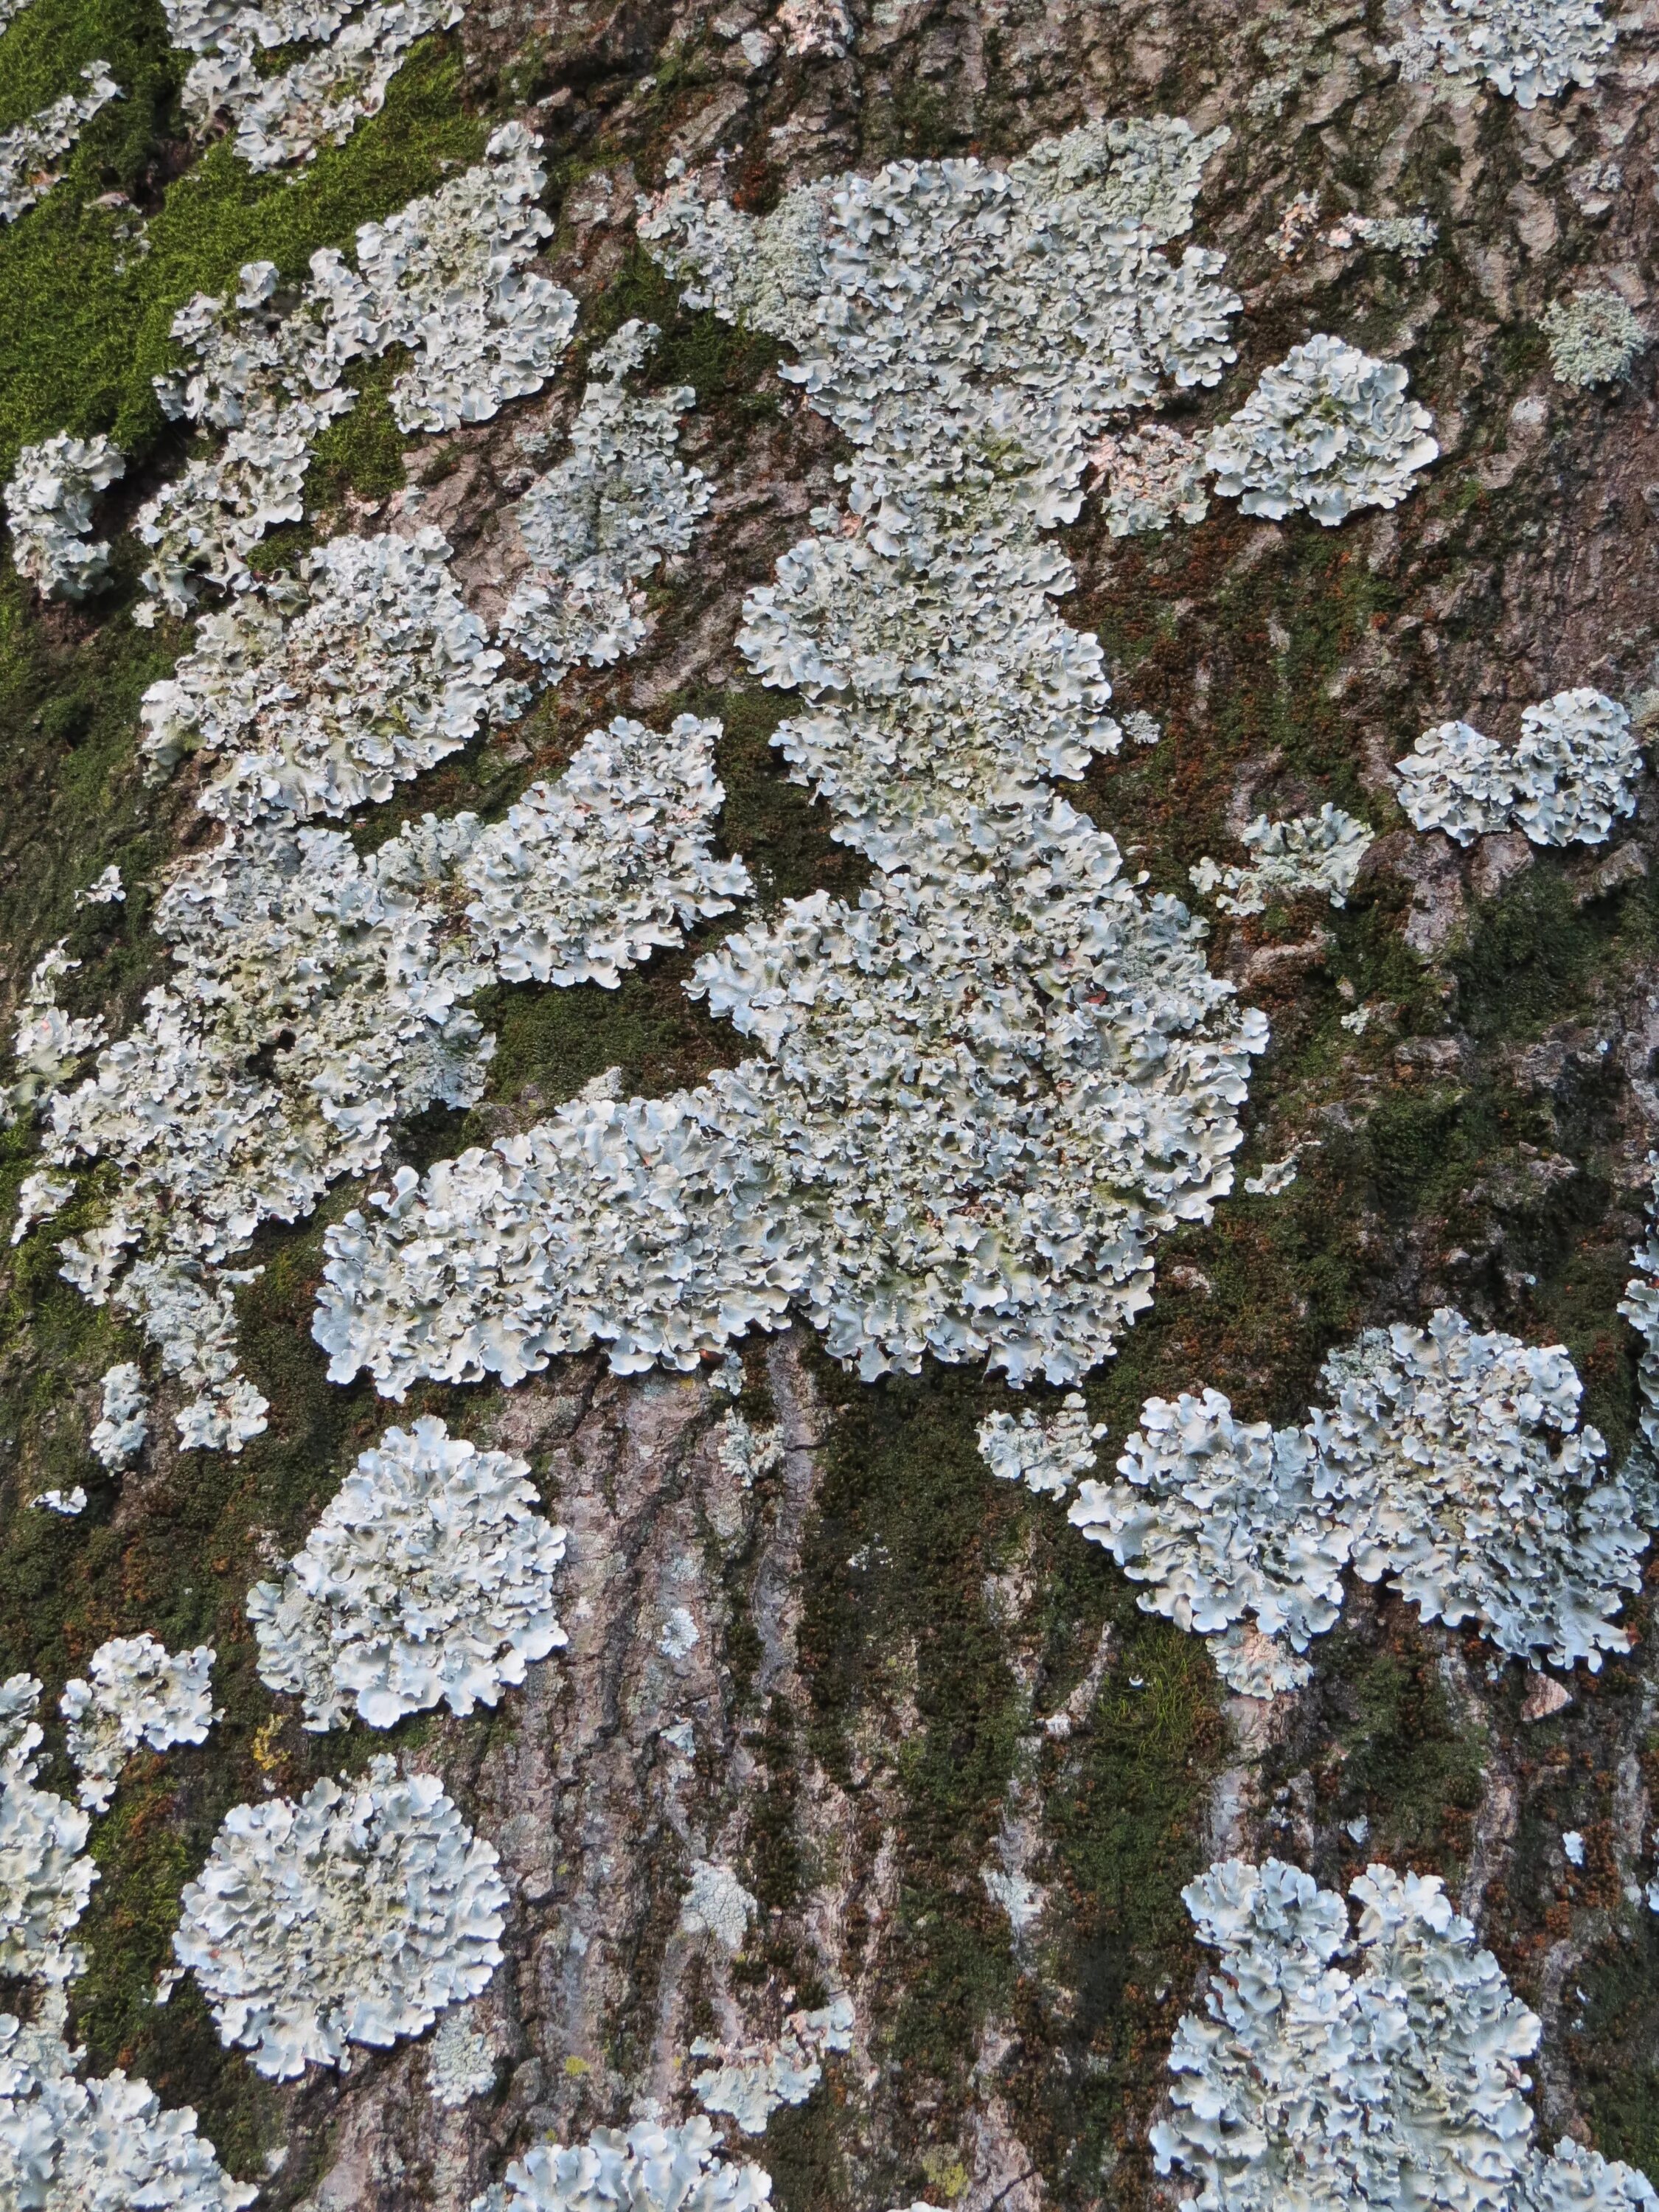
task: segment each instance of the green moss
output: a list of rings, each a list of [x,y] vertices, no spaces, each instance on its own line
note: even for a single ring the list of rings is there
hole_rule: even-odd
[[[1592,975],[1606,979],[1621,961],[1650,948],[1654,933],[1652,903],[1646,883],[1609,897],[1579,905],[1558,862],[1542,855],[1480,914],[1467,951],[1452,963],[1457,983],[1460,1022],[1478,1037],[1523,1037],[1535,1034],[1582,1006]]]
[[[741,323],[726,322],[708,310],[693,311],[680,305],[678,290],[641,244],[631,247],[618,272],[592,306],[585,324],[589,346],[598,345],[631,318],[657,324],[662,334],[657,349],[641,374],[648,386],[690,385],[702,408],[723,401],[741,414],[776,414],[780,409],[775,368],[784,350],[776,340]]]
[[[304,279],[311,253],[323,245],[349,246],[358,224],[384,216],[483,150],[483,127],[460,108],[459,65],[443,41],[427,41],[415,50],[391,86],[386,106],[342,147],[327,149],[296,173],[257,177],[221,141],[171,185],[147,225],[148,251],[139,255],[123,240],[119,213],[91,206],[109,179],[100,116],[88,131],[64,185],[0,236],[0,470],[9,472],[18,445],[64,428],[79,434],[108,429],[129,453],[144,453],[164,427],[151,379],[177,365],[169,331],[175,310],[197,291],[221,292],[246,260],[271,259],[289,283]],[[160,6],[105,5],[144,36],[143,53],[169,55]],[[148,149],[172,59],[151,65],[155,88],[147,110],[139,98],[111,109],[124,129],[143,112]],[[39,0],[0,43],[0,54],[44,11],[70,15],[68,0]]]

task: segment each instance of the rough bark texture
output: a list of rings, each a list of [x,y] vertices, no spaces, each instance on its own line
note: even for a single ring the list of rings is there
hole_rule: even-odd
[[[389,1415],[365,1386],[331,1388],[308,1334],[325,1221],[362,1192],[337,1191],[318,1218],[258,1245],[263,1273],[240,1297],[248,1370],[274,1408],[240,1459],[179,1453],[163,1391],[144,1460],[100,1484],[86,1443],[99,1376],[131,1341],[58,1278],[38,1235],[5,1259],[0,1674],[27,1668],[49,1703],[111,1635],[217,1649],[224,1719],[204,1747],[140,1759],[92,1848],[102,1869],[83,1931],[92,1960],[70,2022],[100,2071],[118,2063],[188,2103],[263,2203],[318,2212],[462,2212],[527,2144],[690,2109],[690,2040],[773,2033],[794,2008],[847,1992],[858,2022],[814,2096],[746,2143],[783,2210],[1140,2207],[1167,2201],[1145,2142],[1177,2019],[1205,1970],[1178,1897],[1212,1856],[1273,1850],[1344,1884],[1368,1856],[1443,1875],[1541,2016],[1535,2105],[1560,2132],[1639,2164],[1659,2182],[1659,1917],[1626,1900],[1650,1874],[1659,1698],[1645,1599],[1632,1655],[1540,1710],[1534,1677],[1358,1586],[1305,1691],[1273,1705],[1226,1696],[1200,1642],[1137,1610],[1134,1589],[1049,1502],[995,1483],[975,1430],[1012,1395],[967,1370],[862,1386],[801,1328],[750,1340],[739,1410],[777,1425],[781,1462],[744,1486],[718,1450],[727,1400],[703,1382],[561,1364],[513,1391],[426,1389],[404,1411],[521,1455],[569,1537],[567,1648],[489,1714],[302,1734],[258,1684],[246,1588],[297,1545]],[[1608,848],[1541,852],[1516,836],[1468,851],[1405,826],[1389,770],[1421,729],[1462,717],[1501,739],[1527,702],[1590,684],[1659,714],[1659,349],[1591,392],[1553,381],[1539,317],[1594,279],[1648,318],[1653,280],[1659,5],[1627,9],[1601,82],[1534,108],[1488,95],[1452,100],[1378,58],[1392,26],[1381,1],[857,0],[842,58],[790,52],[763,1],[614,6],[480,0],[395,82],[386,110],[314,178],[244,191],[225,150],[185,144],[158,7],[40,0],[0,43],[0,96],[21,115],[57,40],[106,53],[131,91],[34,216],[0,236],[0,453],[118,422],[138,455],[100,528],[117,544],[110,589],[80,608],[0,585],[0,994],[68,931],[76,1008],[118,1028],[164,969],[147,917],[167,866],[203,830],[191,779],[147,784],[135,707],[189,628],[133,629],[137,552],[119,526],[183,449],[147,408],[173,305],[266,251],[298,267],[523,115],[545,135],[556,234],[544,260],[580,297],[583,337],[647,314],[662,325],[651,380],[696,387],[680,451],[717,486],[694,550],[651,585],[651,637],[376,811],[370,830],[459,805],[496,811],[612,713],[718,714],[726,850],[742,853],[763,902],[857,888],[862,866],[786,779],[766,740],[785,707],[744,675],[732,641],[746,592],[835,493],[836,441],[775,374],[776,349],[688,312],[633,238],[634,195],[720,150],[741,203],[896,157],[1016,154],[1086,116],[1184,113],[1234,135],[1210,167],[1194,231],[1243,294],[1238,368],[1170,412],[1185,432],[1231,411],[1260,372],[1316,330],[1407,364],[1443,457],[1393,514],[1279,526],[1216,501],[1207,520],[1116,542],[1090,504],[1066,537],[1080,586],[1066,618],[1099,632],[1120,707],[1154,714],[1163,744],[1097,762],[1078,797],[1161,890],[1255,813],[1335,800],[1378,829],[1349,905],[1218,921],[1212,960],[1270,1013],[1274,1042],[1252,1083],[1248,1168],[1304,1146],[1296,1185],[1160,1246],[1156,1303],[1085,1394],[1119,1450],[1144,1398],[1212,1383],[1248,1418],[1300,1419],[1325,1352],[1361,1328],[1452,1305],[1534,1343],[1565,1341],[1586,1382],[1586,1411],[1621,1456],[1636,1429],[1635,1340],[1617,1309],[1659,1139],[1659,787]],[[228,1808],[386,1748],[440,1775],[479,1832],[496,1841],[513,1893],[507,1959],[478,2008],[495,2090],[452,2110],[428,2094],[425,2043],[285,2090],[223,2050],[189,1982],[152,2005],[183,1886]],[[398,1158],[416,1164],[523,1127],[617,1065],[653,1093],[740,1055],[681,989],[696,951],[662,955],[610,993],[501,988],[487,1101],[401,1132]],[[517,552],[502,513],[527,472],[514,439],[568,421],[581,388],[579,355],[540,398],[404,453],[375,372],[313,469],[304,527],[276,533],[276,555],[396,511],[417,472],[479,612],[498,610]],[[696,1860],[732,1868],[758,1901],[735,1954],[680,1926]],[[99,196],[125,193],[172,258],[165,309],[115,272]],[[1442,228],[1415,265],[1322,242],[1344,210],[1423,210]],[[988,1871],[1034,1885],[1037,1908],[1018,1930],[986,1887]],[[76,911],[71,894],[112,860],[126,904]],[[1317,194],[1321,219],[1286,258],[1276,246],[1287,204]],[[26,1502],[49,1484],[94,1488],[68,1522]],[[3,1139],[8,1192],[31,1168],[27,1127]],[[664,1648],[669,1613],[689,1609],[696,1640]]]

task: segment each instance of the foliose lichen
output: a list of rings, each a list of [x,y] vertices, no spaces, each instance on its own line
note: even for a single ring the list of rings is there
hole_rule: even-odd
[[[199,133],[223,118],[233,130],[235,151],[257,173],[313,158],[320,146],[343,144],[362,119],[380,112],[389,84],[418,38],[456,24],[462,15],[459,0],[379,0],[362,8],[317,0],[274,0],[274,4],[201,7],[192,0],[167,0],[173,41],[197,54],[181,91],[183,111]],[[261,66],[262,57],[301,43],[312,49],[274,72]]]
[[[323,1731],[356,1717],[380,1729],[443,1701],[459,1716],[497,1703],[502,1686],[523,1682],[527,1667],[567,1641],[554,1609],[552,1586],[564,1552],[564,1533],[541,1516],[526,1462],[452,1437],[441,1419],[427,1416],[409,1432],[392,1427],[357,1462],[278,1583],[261,1582],[249,1592],[246,1607],[259,1646],[259,1676],[270,1689],[303,1697],[306,1728]]]
[[[69,1938],[82,1914],[99,1872],[84,1851],[89,1825],[88,1815],[55,1794],[35,1787],[44,1735],[33,1717],[42,1690],[39,1680],[21,1672],[0,1684],[0,1974],[55,1985],[70,1979],[84,1969],[84,1954]]]
[[[1327,801],[1317,814],[1275,822],[1259,814],[1241,831],[1241,842],[1255,855],[1250,866],[1222,866],[1207,855],[1188,872],[1195,890],[1201,896],[1212,896],[1220,910],[1242,917],[1261,913],[1274,896],[1293,897],[1311,892],[1325,896],[1333,908],[1343,908],[1375,834],[1365,823]]]
[[[998,173],[975,162],[911,164],[798,191],[757,220],[677,179],[641,225],[696,303],[793,340],[802,359],[786,371],[854,444],[846,517],[827,509],[747,604],[739,646],[761,679],[805,695],[774,740],[877,872],[856,908],[815,894],[700,962],[691,988],[754,1042],[762,1055],[666,1100],[580,1099],[522,1136],[396,1182],[375,1230],[358,1213],[332,1231],[316,1332],[341,1380],[366,1367],[392,1395],[421,1375],[515,1380],[559,1351],[602,1343],[619,1372],[662,1361],[685,1367],[799,1306],[864,1376],[917,1366],[924,1352],[1068,1381],[1100,1357],[1149,1296],[1152,1242],[1177,1219],[1201,1219],[1230,1182],[1247,1067],[1266,1030],[1203,966],[1200,929],[1175,902],[1142,898],[1113,842],[1051,789],[1116,744],[1097,641],[1060,623],[1049,604],[1073,576],[1042,532],[1079,510],[1089,453],[1121,410],[1220,376],[1235,298],[1214,283],[1219,258],[1192,248],[1176,268],[1158,245],[1187,226],[1209,142],[1166,124],[1086,127]]]
[[[1200,1941],[1221,1954],[1202,2013],[1183,2015],[1170,2054],[1174,2117],[1150,2130],[1158,2172],[1178,2168],[1202,2185],[1194,2203],[1206,2212],[1262,2212],[1291,2203],[1390,2208],[1407,2203],[1530,2212],[1567,2204],[1628,2212],[1659,2203],[1642,2174],[1566,2141],[1548,2158],[1534,2145],[1523,2062],[1536,2049],[1541,2024],[1512,1994],[1495,1959],[1477,1947],[1474,1924],[1454,1911],[1438,1876],[1403,1875],[1376,1863],[1349,1886],[1360,1917],[1352,1937],[1344,1900],[1298,1869],[1272,1857],[1258,1867],[1235,1858],[1215,1864],[1182,1893]]]
[[[218,1715],[213,1705],[210,1676],[216,1653],[207,1644],[173,1655],[148,1633],[110,1639],[97,1648],[89,1664],[89,1678],[71,1678],[60,1698],[60,1711],[68,1723],[67,1750],[81,1777],[77,1792],[81,1806],[100,1814],[107,1809],[122,1770],[139,1748],[161,1753],[179,1743],[202,1743]]]
[[[238,2212],[255,2201],[258,2187],[232,2180],[219,2166],[211,2143],[196,2134],[197,2117],[192,2108],[164,2109],[149,2087],[118,2068],[106,2076],[78,2077],[85,2053],[70,2049],[52,2025],[25,2025],[12,2014],[0,2014],[0,2201],[21,2212],[136,2212],[136,2208],[166,2208],[166,2212]]]
[[[1551,302],[1540,321],[1548,343],[1552,370],[1557,381],[1585,389],[1626,378],[1638,355],[1650,344],[1650,338],[1623,297],[1609,289],[1595,287],[1576,289],[1569,298]]]
[[[1242,513],[1278,519],[1305,511],[1329,527],[1365,506],[1393,507],[1413,489],[1413,477],[1439,454],[1427,410],[1405,397],[1408,374],[1401,365],[1380,361],[1334,337],[1321,334],[1292,349],[1283,362],[1267,370],[1244,406],[1212,434],[1206,453],[1219,494],[1239,498]]]
[[[1016,1418],[1004,1412],[991,1413],[978,1426],[977,1439],[980,1453],[993,1474],[1001,1480],[1022,1481],[1036,1494],[1063,1497],[1079,1478],[1089,1474],[1097,1462],[1097,1443],[1107,1434],[1106,1424],[1090,1424],[1085,1401],[1080,1393],[1068,1392],[1058,1413],[1046,1423],[1027,1410]]]
[[[226,2045],[246,2048],[258,2071],[276,2079],[292,2079],[311,2064],[342,2066],[350,2042],[381,2047],[424,2031],[445,2008],[479,1995],[499,1964],[507,1899],[493,1846],[474,1837],[434,1777],[398,1777],[393,1759],[376,1758],[357,1784],[321,1780],[298,1803],[284,1798],[234,1808],[225,1819],[199,1879],[185,1887],[173,1948],[181,1966],[195,1972]]]
[[[84,441],[60,433],[38,444],[22,446],[3,495],[17,571],[36,585],[43,596],[79,600],[88,595],[106,573],[110,549],[106,541],[88,542],[94,496],[124,475],[125,458],[111,440],[100,434]]]
[[[1628,1649],[1628,1635],[1613,1623],[1624,1592],[1635,1591],[1659,1501],[1644,1462],[1634,1457],[1615,1478],[1604,1473],[1605,1443],[1595,1428],[1577,1426],[1581,1383],[1564,1346],[1530,1347],[1502,1333],[1479,1334],[1457,1313],[1442,1308],[1423,1331],[1399,1322],[1329,1356],[1322,1378],[1334,1401],[1297,1429],[1237,1422],[1221,1393],[1148,1401],[1110,1486],[1085,1480],[1068,1516],[1086,1536],[1108,1547],[1132,1578],[1150,1584],[1139,1603],[1208,1638],[1219,1672],[1236,1688],[1257,1695],[1297,1686],[1310,1672],[1299,1654],[1338,1617],[1343,1567],[1389,1583],[1431,1620],[1472,1624],[1504,1654],[1531,1664],[1601,1666],[1604,1654]]]
[[[1614,44],[1617,26],[1604,21],[1601,0],[1418,0],[1418,21],[1391,51],[1407,80],[1422,81],[1440,72],[1457,82],[1481,82],[1529,109],[1541,98],[1553,98],[1574,84],[1589,88],[1595,82]]]
[[[538,2146],[507,2168],[506,2180],[474,2198],[470,2212],[753,2212],[770,2201],[771,2177],[756,2164],[728,2162],[717,2154],[722,2142],[707,2118],[698,2114],[683,2126],[665,2129],[654,2120],[638,2120],[625,2131],[599,2128],[585,2142],[568,2146],[555,2141]]]
[[[1465,847],[1480,836],[1518,829],[1537,845],[1605,842],[1614,821],[1634,813],[1644,763],[1626,708],[1594,690],[1579,687],[1524,709],[1520,738],[1513,749],[1502,747],[1462,720],[1439,725],[1424,733],[1396,769],[1401,807],[1419,830],[1439,830]]]
[[[501,618],[501,633],[557,682],[579,660],[602,666],[636,650],[645,636],[639,586],[665,557],[688,550],[696,521],[707,512],[712,491],[705,475],[675,459],[678,418],[696,403],[690,386],[636,396],[623,380],[646,359],[659,332],[636,320],[626,323],[595,355],[565,459],[531,486],[512,512],[532,566],[516,586]]]
[[[99,59],[84,67],[81,73],[87,88],[82,94],[66,94],[30,118],[0,134],[0,224],[10,224],[33,207],[62,177],[65,159],[78,139],[82,126],[111,101],[123,96],[106,63]]]

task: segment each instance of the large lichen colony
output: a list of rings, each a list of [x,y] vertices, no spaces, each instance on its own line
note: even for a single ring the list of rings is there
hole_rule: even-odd
[[[243,265],[173,311],[175,368],[154,380],[188,446],[125,455],[108,434],[23,442],[3,494],[21,603],[79,622],[130,554],[140,634],[193,627],[167,674],[152,660],[134,732],[149,781],[186,780],[193,824],[146,887],[155,979],[136,1018],[75,1013],[67,937],[20,986],[4,1121],[37,1133],[13,1245],[44,1233],[88,1305],[135,1325],[142,1358],[102,1354],[97,1416],[76,1414],[76,1449],[144,1511],[187,1450],[239,1454],[285,1413],[242,1370],[237,1300],[268,1265],[271,1226],[305,1221],[335,1187],[311,1280],[328,1378],[386,1398],[599,1354],[744,1388],[740,1340],[801,1321],[866,1384],[929,1361],[1059,1387],[1047,1408],[978,1420],[982,1465],[1066,1515],[1135,1587],[1140,1610],[1200,1637],[1231,1691],[1256,1698],[1304,1689],[1353,1585],[1385,1583],[1423,1621],[1484,1640],[1490,1680],[1505,1661],[1595,1674],[1638,1640],[1627,1602],[1659,1517],[1659,1236],[1620,1308],[1641,1339],[1642,1441],[1617,1466],[1571,1357],[1431,1300],[1328,1352],[1321,1402],[1293,1426],[1241,1419],[1194,1364],[1177,1397],[1147,1396],[1109,1481],[1080,1385],[1152,1305],[1161,1249],[1231,1194],[1266,1019],[1231,978],[1266,975],[1250,952],[1223,973],[1208,929],[1063,788],[1161,727],[1138,708],[1120,724],[1094,632],[1058,611],[1079,580],[1058,536],[1092,498],[1115,556],[1197,526],[1223,498],[1244,517],[1332,528],[1395,508],[1442,456],[1407,370],[1309,322],[1238,405],[1208,399],[1236,361],[1243,302],[1222,255],[1181,244],[1227,132],[1169,118],[1093,121],[996,161],[899,159],[774,193],[725,166],[668,162],[662,189],[641,195],[629,283],[784,356],[778,375],[839,437],[839,489],[752,584],[731,646],[758,686],[788,695],[770,744],[862,871],[860,889],[770,896],[766,872],[721,847],[723,727],[693,687],[653,719],[602,709],[489,815],[368,812],[652,635],[654,589],[716,524],[721,486],[679,456],[691,384],[647,385],[665,330],[640,314],[602,324],[562,454],[521,471],[483,590],[451,534],[421,522],[426,484],[319,516],[312,471],[357,410],[380,406],[405,442],[488,423],[543,392],[578,338],[578,301],[532,264],[553,238],[540,139],[520,122],[498,129],[479,160],[300,261]],[[191,1975],[219,2045],[277,2084],[436,2030],[420,2077],[449,2115],[495,2084],[483,1998],[510,1952],[514,1899],[501,1850],[475,1830],[437,1768],[457,1722],[507,1698],[566,1643],[559,1587],[617,1501],[544,1510],[532,1458],[454,1436],[434,1412],[355,1431],[354,1468],[237,1586],[262,1777],[214,1800],[154,1992]],[[1286,2206],[1659,2207],[1642,2176],[1565,2138],[1546,2154],[1522,2070],[1541,2037],[1439,1878],[1372,1863],[1347,1902],[1279,1859],[1221,1858],[1182,1893],[1198,1940],[1219,1955],[1200,2011],[1176,2028],[1164,2112],[1145,2137],[1197,2212]],[[122,2068],[95,2076],[68,2039],[78,1936],[143,1754],[179,1766],[221,1723],[216,1650],[145,1631],[72,1643],[50,1747],[40,1682],[0,1684],[0,2203],[228,2212],[259,2192],[222,2168],[188,2106],[169,2109]],[[670,1814],[685,1873],[657,1919],[693,1962],[678,2121],[641,2095],[628,2127],[545,2136],[471,2201],[471,2212],[759,2212],[772,2178],[740,2152],[778,2113],[806,2106],[860,2025],[836,1982],[791,1987],[762,2033],[742,2014],[747,1973],[782,1910],[730,1838]],[[296,196],[384,107],[428,34],[455,27],[462,0],[164,0],[193,141]],[[684,992],[747,1055],[659,1095],[635,1095],[610,1070],[515,1132],[419,1169],[403,1141],[416,1117],[484,1103],[497,1042],[475,1001],[500,987],[615,993],[708,924]],[[1371,781],[1378,809],[1462,846],[1519,830],[1535,847],[1601,846],[1637,812],[1644,768],[1632,714],[1583,687],[1525,708],[1512,748],[1442,722]],[[1425,0],[1386,10],[1407,81],[1455,104],[1485,86],[1522,106],[1595,85],[1615,41],[1597,0]],[[1185,880],[1233,924],[1346,908],[1379,830],[1334,802],[1230,817],[1244,863],[1180,853]],[[15,223],[59,178],[77,135],[121,90],[95,62],[85,86],[0,135],[0,223]],[[1556,380],[1581,392],[1623,385],[1647,343],[1623,296],[1565,295],[1542,320]],[[747,66],[842,58],[860,27],[837,0],[714,28]],[[770,1516],[800,1454],[731,1411],[708,1455],[736,1492]],[[297,1704],[303,1731],[406,1730],[379,1755],[301,1788],[264,1748]],[[692,1542],[677,1544],[653,1659],[679,1678],[702,1642]],[[1015,1786],[986,1883],[1026,1936],[1044,1905],[1013,1834]],[[1426,216],[1347,217],[1328,235],[1400,254],[1413,272],[1439,234]],[[94,506],[136,475],[139,552],[95,535]],[[1301,1141],[1244,1184],[1271,1200],[1291,1188]],[[1317,218],[1316,196],[1293,201],[1279,240],[1288,264]],[[652,1729],[689,1759],[709,1703]],[[32,1502],[88,1534],[84,1487]],[[768,1692],[782,1678],[775,1607],[759,1636]],[[1151,420],[1172,398],[1206,407],[1206,430]],[[118,868],[76,901],[125,903]],[[607,1686],[605,1730],[639,1717]]]
[[[1219,1671],[1237,1687],[1261,1694],[1307,1681],[1309,1641],[1333,1626],[1341,1605],[1343,1570],[1389,1583],[1428,1620],[1472,1623],[1505,1655],[1530,1662],[1600,1668],[1604,1653],[1628,1649],[1628,1633],[1613,1623],[1625,1594],[1638,1589],[1656,1502],[1644,1464],[1634,1458],[1617,1478],[1607,1471],[1604,1439],[1577,1420],[1582,1383],[1563,1346],[1530,1348],[1506,1334],[1475,1332],[1460,1314],[1442,1309],[1422,1331],[1398,1322],[1329,1356],[1322,1376],[1332,1402],[1294,1430],[1237,1421],[1221,1393],[1147,1401],[1111,1485],[1085,1480],[1068,1517],[1147,1589],[1140,1603],[1210,1638]]]
[[[1295,1867],[1271,1858],[1259,1868],[1235,1859],[1216,1864],[1182,1893],[1200,1942],[1220,1954],[1202,2013],[1182,2017],[1170,2055],[1174,2115],[1152,2130],[1160,2172],[1176,2167],[1204,2185],[1192,2203],[1206,2212],[1263,2212],[1291,2203],[1395,2207],[1407,2203],[1490,2207],[1492,2212],[1537,2212],[1569,2204],[1628,2212],[1659,2203],[1642,2174],[1565,2139],[1552,2156],[1535,2147],[1522,2063],[1536,2049],[1541,2022],[1511,1995],[1499,1966],[1446,1896],[1438,1876],[1402,1875],[1376,1863],[1349,1886],[1360,1913],[1352,1938],[1345,1901]]]

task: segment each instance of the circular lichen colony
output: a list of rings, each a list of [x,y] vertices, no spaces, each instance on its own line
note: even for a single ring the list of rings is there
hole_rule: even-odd
[[[363,1455],[279,1583],[260,1583],[250,1592],[246,1607],[260,1647],[260,1677],[271,1688],[304,1697],[306,1727],[318,1731],[344,1723],[351,1711],[375,1728],[443,1702],[459,1716],[497,1701],[502,1686],[524,1681],[526,1668],[567,1640],[552,1607],[552,1581],[564,1553],[564,1534],[534,1510],[537,1495],[523,1461],[449,1437],[444,1423],[428,1416],[407,1432],[394,1427]]]
[[[349,2042],[382,2046],[424,2031],[444,2008],[478,1995],[499,1965],[507,1894],[493,1846],[475,1838],[434,1777],[398,1778],[394,1759],[372,1760],[365,1781],[348,1786],[325,1778],[296,1803],[285,1798],[235,1808],[227,1815],[199,1879],[185,1887],[174,1948],[180,1966],[195,1972],[226,2044],[247,2048],[258,2070],[277,2080],[296,2077],[308,2063],[343,2066]]]

